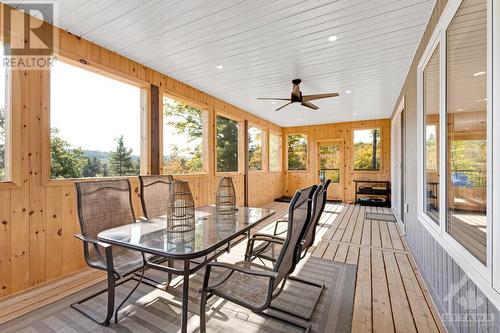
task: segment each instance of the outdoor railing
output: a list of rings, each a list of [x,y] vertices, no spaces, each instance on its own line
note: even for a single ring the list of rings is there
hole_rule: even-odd
[[[481,188],[486,186],[486,170],[482,169],[472,170],[457,169],[451,171],[451,176],[452,184],[457,187],[476,188]]]

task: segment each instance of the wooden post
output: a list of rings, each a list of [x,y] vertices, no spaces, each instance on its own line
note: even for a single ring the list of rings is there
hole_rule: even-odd
[[[161,155],[159,147],[160,147],[160,140],[159,136],[160,126],[159,112],[160,114],[159,95],[159,90],[158,86],[151,84],[151,94],[150,98],[151,108],[151,146],[150,144],[151,174],[154,175],[160,175],[160,161]]]
[[[248,157],[249,159],[248,150],[249,146],[248,145],[248,120],[244,120],[244,151],[243,155],[244,161],[244,206],[248,206],[249,204],[249,168]]]

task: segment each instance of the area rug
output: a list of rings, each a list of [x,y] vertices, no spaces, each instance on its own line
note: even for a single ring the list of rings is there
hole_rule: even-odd
[[[176,303],[180,301],[181,283],[174,285],[170,294],[142,284],[120,312],[120,322],[109,327],[100,326],[70,307],[71,304],[105,286],[102,282],[101,284],[65,298],[0,326],[0,332],[5,333],[102,332],[134,332],[147,333],[180,332],[180,308]],[[343,264],[312,257],[306,257],[297,268],[293,275],[325,284],[326,288],[321,297],[311,320],[311,332],[351,332],[351,326],[356,276],[356,265]],[[303,329],[250,311],[233,303],[214,297],[209,302],[207,317],[207,332],[303,332]],[[292,281],[286,284],[284,291],[274,302],[284,305],[297,312],[308,311],[317,293],[315,288]],[[194,275],[190,284],[190,307],[188,332],[199,332],[199,290],[202,280],[202,275]],[[89,309],[102,314],[106,305],[105,301],[106,293],[85,303]],[[130,281],[117,288],[117,304],[122,299],[134,284]],[[147,275],[156,278],[164,278],[161,272],[148,271]]]
[[[373,220],[391,222],[397,222],[397,221],[393,214],[372,213],[371,213],[367,212],[365,218],[367,220]]]

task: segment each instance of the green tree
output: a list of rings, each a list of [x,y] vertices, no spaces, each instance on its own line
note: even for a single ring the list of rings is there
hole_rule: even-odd
[[[216,126],[217,128],[217,148],[217,171],[222,172],[238,172],[238,122],[221,116],[217,116]]]
[[[259,128],[250,127],[249,132],[248,140],[249,156],[249,170],[262,170],[262,130],[258,129]]]
[[[164,114],[167,125],[174,129],[176,135],[186,135],[191,145],[181,150],[175,143],[170,145],[172,153],[164,158],[164,172],[169,174],[192,173],[201,172],[203,169],[203,159],[202,155],[203,151],[202,141],[203,135],[203,119],[201,110],[188,104],[167,98],[164,104]]]
[[[114,150],[110,152],[111,157],[109,163],[110,171],[110,175],[116,176],[137,175],[139,170],[137,161],[133,159],[132,153],[132,149],[127,149],[124,144],[123,135],[122,135],[116,139],[117,146]]]
[[[355,136],[354,149],[354,170],[380,170],[380,129],[371,129],[369,135],[369,142],[358,141]],[[365,129],[360,131],[366,131]]]
[[[99,177],[103,176],[103,167],[101,161],[96,157],[90,158],[86,157],[86,163],[83,169],[83,177]]]
[[[299,135],[288,135],[288,170],[307,170],[307,139],[305,135],[297,134]]]
[[[87,160],[81,148],[71,148],[69,143],[58,136],[58,130],[54,128],[51,131],[51,140],[50,144],[51,154],[51,174],[52,178],[81,178],[83,175],[83,170],[87,162]]]

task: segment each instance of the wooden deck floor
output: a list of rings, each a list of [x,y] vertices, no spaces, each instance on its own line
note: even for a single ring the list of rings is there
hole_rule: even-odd
[[[366,212],[390,213],[388,209],[328,203],[320,222],[315,246],[311,248],[310,255],[328,260],[358,265],[355,293],[352,332],[381,332],[385,333],[396,332],[442,332],[446,331],[431,301],[425,286],[417,270],[412,257],[395,223],[365,219]],[[39,301],[32,302],[32,297],[20,297],[22,301],[6,301],[0,308],[0,318],[12,318],[34,310],[44,303],[47,304],[61,298],[63,295],[50,296],[50,289],[35,298]],[[272,203],[266,206],[275,210],[276,214],[266,224],[260,232],[271,232],[273,225],[269,223],[287,214],[288,203]],[[221,261],[240,261],[243,257],[246,242],[242,242],[222,257]],[[30,304],[25,304],[28,298]],[[193,325],[197,324],[196,317]]]
[[[367,212],[389,213],[389,209],[337,204],[328,204],[320,222],[316,246],[311,251],[311,256],[358,265],[352,332],[446,332],[444,326],[438,315],[414,262],[396,223],[364,219]],[[287,205],[274,203],[268,206],[280,211]]]

